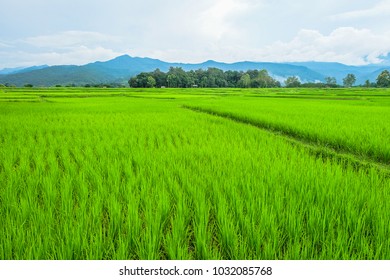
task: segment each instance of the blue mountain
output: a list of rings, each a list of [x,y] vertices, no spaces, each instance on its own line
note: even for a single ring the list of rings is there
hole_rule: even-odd
[[[232,63],[224,63],[211,60],[201,63],[196,64],[180,63],[171,63],[162,61],[157,59],[134,57],[123,55],[108,61],[102,62],[95,62],[80,66],[73,65],[53,66],[49,67],[45,65],[21,69],[4,69],[0,71],[0,84],[12,84],[18,86],[22,86],[26,84],[32,84],[35,86],[43,86],[66,85],[72,84],[77,85],[108,83],[120,83],[126,85],[129,78],[143,72],[148,72],[153,71],[157,68],[164,72],[168,71],[170,67],[180,67],[187,71],[191,70],[204,69],[211,67],[219,68],[225,71],[230,70],[241,71],[266,69],[274,78],[283,81],[290,76],[295,76],[299,77],[301,81],[306,82],[324,81],[327,76],[335,77],[341,85],[342,79],[349,73],[353,73],[357,78],[357,84],[362,83],[366,80],[374,81],[380,72],[384,69],[389,68],[385,64],[362,66],[350,66],[338,63],[311,62],[293,63],[279,63],[253,62],[247,61]]]
[[[36,70],[42,69],[50,66],[46,65],[42,65],[40,66],[35,66],[24,68],[26,67],[9,68],[5,68],[1,70],[0,71],[0,75],[16,74],[17,73],[29,72],[35,70]]]

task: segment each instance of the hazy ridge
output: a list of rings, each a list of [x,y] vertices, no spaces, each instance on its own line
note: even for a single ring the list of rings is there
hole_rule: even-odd
[[[258,70],[265,69],[274,77],[282,82],[289,76],[297,76],[303,82],[313,82],[324,81],[325,77],[335,77],[340,85],[344,77],[349,73],[355,74],[357,80],[357,84],[362,84],[367,80],[374,81],[381,71],[390,68],[383,64],[362,66],[350,66],[339,63],[317,62],[301,62],[283,63],[253,62],[247,61],[232,63],[217,62],[212,60],[197,64],[165,62],[157,59],[134,57],[124,55],[105,62],[95,62],[80,66],[70,65],[49,66],[45,65],[25,68],[6,69],[0,70],[0,83],[21,86],[28,84],[36,86],[75,85],[95,84],[104,83],[118,83],[126,85],[129,78],[143,72],[147,72],[152,71],[158,68],[162,71],[168,71],[170,67],[181,67],[187,71],[191,70],[204,69],[211,67],[219,68],[225,71],[229,70],[242,71],[258,69]]]

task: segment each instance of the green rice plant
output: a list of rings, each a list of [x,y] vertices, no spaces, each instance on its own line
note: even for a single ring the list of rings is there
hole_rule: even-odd
[[[174,204],[175,206],[173,215],[171,215],[170,228],[170,232],[166,234],[165,240],[165,244],[167,256],[168,259],[179,260],[186,260],[191,259],[191,252],[193,248],[188,247],[190,235],[190,230],[191,212],[190,214],[191,205],[190,203],[180,190],[180,187],[176,184],[170,185],[175,187],[174,193],[173,193],[175,201]]]
[[[76,89],[56,90],[48,89],[25,91],[15,88],[15,95],[42,96],[51,102],[0,102],[0,235],[0,259],[376,259],[388,259],[390,252],[388,219],[390,186],[389,174],[371,165],[362,167],[347,159],[339,159],[312,152],[304,142],[317,137],[319,146],[324,145],[325,126],[331,134],[344,128],[344,142],[352,143],[350,153],[357,157],[364,149],[358,140],[350,139],[345,135],[358,135],[359,128],[345,129],[354,118],[342,115],[347,111],[356,115],[372,113],[373,119],[365,122],[358,117],[361,134],[372,136],[384,126],[380,123],[370,131],[366,125],[378,120],[377,112],[386,112],[388,105],[360,100],[341,100],[342,104],[328,100],[274,99],[260,98],[255,91],[193,90],[169,90],[88,90]],[[305,141],[288,141],[285,136],[254,125],[261,118],[267,119],[273,126],[278,122],[295,131],[305,131]],[[183,108],[182,104],[215,111],[217,115],[204,114]],[[370,142],[379,154],[385,154],[387,148],[374,139]],[[263,92],[266,96],[293,95],[279,89]],[[225,112],[251,121],[245,122],[225,118]],[[308,91],[296,91],[295,95],[310,96]],[[344,124],[329,123],[330,118],[342,120]],[[338,97],[348,91],[338,91],[331,94]],[[325,112],[333,112],[333,117],[324,118]],[[296,114],[289,106],[300,108]],[[381,98],[388,98],[380,91]],[[299,117],[306,126],[298,122]]]
[[[261,98],[257,96],[245,97],[233,97],[218,99],[199,100],[185,104],[188,107],[208,113],[220,115],[238,121],[251,124],[304,141],[314,144],[332,148],[374,161],[386,164],[390,164],[390,146],[387,140],[390,136],[390,132],[388,124],[390,120],[390,98],[385,103],[381,100],[371,99],[367,101],[355,100],[320,100],[288,98]]]

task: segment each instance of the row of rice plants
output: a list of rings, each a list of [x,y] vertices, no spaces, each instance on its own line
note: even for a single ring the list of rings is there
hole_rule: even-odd
[[[366,159],[390,165],[390,125],[390,99],[386,102],[381,101],[341,100],[318,100],[285,98],[227,97],[216,99],[199,100],[185,103],[187,107],[198,109],[241,121],[254,124],[264,128],[292,136],[301,140],[347,152]]]
[[[362,171],[325,159],[312,157],[304,148],[293,146],[282,139],[253,127],[214,116],[200,114],[180,108],[180,102],[172,100],[135,99],[122,97],[64,100],[51,103],[0,103],[0,255],[0,259],[388,259],[390,255],[388,216],[390,212],[389,192],[390,180],[373,169]]]

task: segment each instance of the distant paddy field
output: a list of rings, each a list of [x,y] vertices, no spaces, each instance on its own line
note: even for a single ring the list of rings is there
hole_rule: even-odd
[[[382,89],[180,89],[0,88],[0,260],[120,260],[124,259],[225,260],[390,260],[390,90]]]

